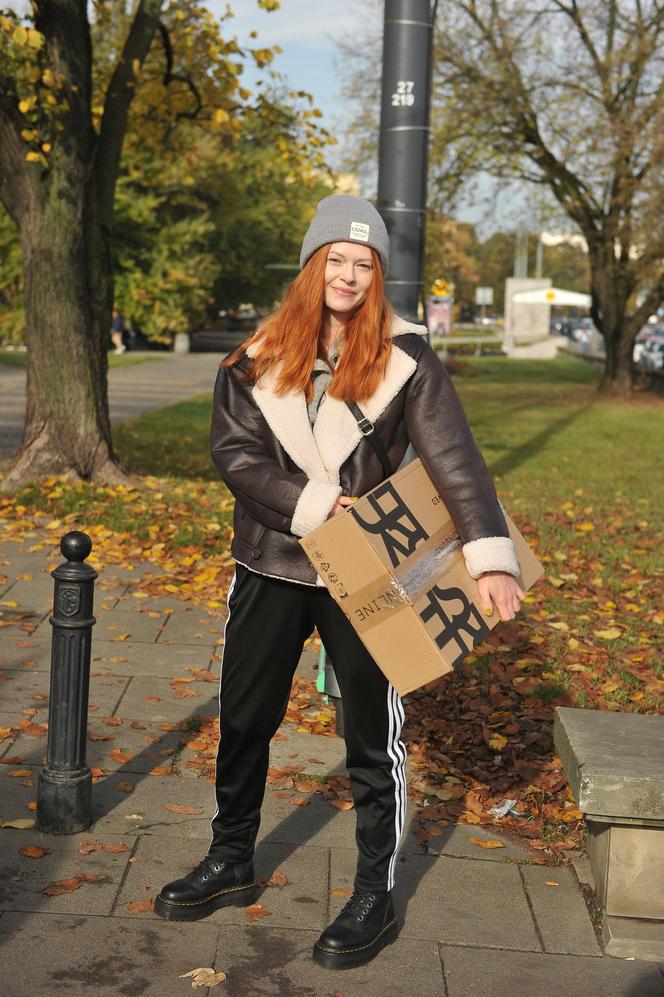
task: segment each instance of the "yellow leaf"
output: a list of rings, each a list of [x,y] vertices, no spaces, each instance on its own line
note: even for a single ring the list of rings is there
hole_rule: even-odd
[[[227,122],[230,118],[229,112],[222,108],[219,108],[214,111],[213,119],[216,124],[223,124]]]
[[[8,820],[1,820],[0,825],[3,828],[24,829],[33,828],[35,824],[35,818],[18,818],[20,819]]]
[[[616,639],[622,635],[622,631],[616,627],[611,627],[607,629],[594,631],[594,635],[603,639],[610,640]]]
[[[566,622],[562,621],[555,621],[557,622],[550,623],[549,626],[555,629],[560,631],[565,632],[569,631],[569,626]]]
[[[541,663],[538,658],[531,656],[525,656],[518,658],[514,661],[514,665],[520,668],[524,668]]]
[[[602,691],[607,694],[616,691],[621,688],[621,681],[606,681],[602,686]]]
[[[18,106],[20,112],[24,114],[30,111],[35,104],[37,99],[35,95],[20,101]]]
[[[496,839],[483,840],[472,837],[469,837],[469,842],[480,847],[492,849],[505,847],[503,842]]]
[[[26,769],[17,769],[6,773],[8,777],[12,777],[21,778],[28,776],[32,774],[30,770]]]
[[[578,525],[577,528],[579,531],[586,532],[590,532],[595,528],[593,523],[585,522]]]
[[[215,973],[214,969],[210,968],[198,968],[182,974],[180,974],[180,978],[192,978],[192,989],[197,989],[203,987],[215,987],[226,980],[226,974],[222,972]]]
[[[545,881],[545,886],[558,887],[559,883],[555,881]]]
[[[26,28],[22,26],[17,26],[14,31],[12,37],[16,44],[22,46],[26,44],[28,40],[28,32]]]
[[[565,584],[565,580],[561,578],[552,575],[548,575],[547,579],[554,587],[559,588]]]
[[[489,739],[489,747],[497,751],[501,751],[505,747],[507,743],[507,738],[500,733],[494,732]]]
[[[40,49],[44,43],[44,37],[38,30],[31,28],[27,28],[27,41],[29,46],[34,49]]]
[[[117,635],[112,638],[112,641],[123,641],[127,639],[130,635],[129,633],[127,633],[123,634]]]

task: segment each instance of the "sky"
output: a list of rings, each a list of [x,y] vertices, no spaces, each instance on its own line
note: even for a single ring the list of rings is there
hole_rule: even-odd
[[[294,89],[304,89],[313,95],[315,104],[323,113],[322,124],[331,129],[339,112],[340,89],[335,66],[336,49],[334,41],[362,28],[368,5],[357,0],[281,0],[281,9],[270,13],[260,9],[256,0],[231,0],[230,4],[235,16],[228,22],[228,29],[237,36],[239,44],[269,47],[277,44],[284,50],[273,62],[274,68],[285,75]],[[215,13],[222,13],[226,7],[226,0],[208,0],[206,6]],[[252,30],[258,31],[258,38],[253,40],[248,36]]]

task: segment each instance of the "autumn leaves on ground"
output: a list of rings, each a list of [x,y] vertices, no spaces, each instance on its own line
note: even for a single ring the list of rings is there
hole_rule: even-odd
[[[657,642],[664,618],[661,559],[664,476],[661,460],[664,400],[644,394],[623,402],[602,400],[596,393],[594,371],[574,360],[516,361],[500,358],[471,361],[455,379],[476,437],[495,478],[500,498],[546,567],[546,575],[529,594],[518,620],[499,625],[456,673],[409,697],[405,732],[414,776],[409,789],[417,805],[415,833],[420,842],[434,845],[445,823],[461,822],[528,838],[533,862],[558,863],[583,840],[584,827],[551,742],[553,711],[556,705],[651,713],[664,711],[664,661]],[[82,528],[93,538],[93,566],[123,565],[148,606],[151,594],[187,600],[223,617],[226,591],[233,571],[229,551],[232,500],[208,461],[207,444],[210,399],[206,396],[145,416],[116,430],[116,443],[123,462],[141,487],[112,489],[66,483],[53,479],[0,500],[1,537],[26,537],[55,564],[55,543],[68,528]],[[311,779],[302,771],[277,770],[270,773],[270,788],[296,805],[306,805],[310,793],[320,792],[339,809],[352,807],[345,778]],[[312,735],[312,756],[317,736],[333,736],[332,714],[319,700],[311,682],[297,679],[286,720]],[[214,722],[180,733],[186,762],[203,777],[211,778],[216,734]],[[491,808],[516,800],[508,814],[498,818]]]

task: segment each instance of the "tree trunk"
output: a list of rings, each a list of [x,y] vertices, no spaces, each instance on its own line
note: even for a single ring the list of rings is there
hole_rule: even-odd
[[[89,238],[98,214],[82,165],[69,159],[52,171],[20,220],[24,270],[27,361],[27,407],[23,442],[1,487],[6,491],[49,474],[67,474],[74,478],[112,484],[125,480],[113,454],[108,413],[106,334],[103,312],[109,317],[108,294],[112,276],[99,251],[101,232],[96,241]]]
[[[633,371],[632,360],[633,346],[632,337],[625,335],[624,329],[618,329],[619,334],[609,338],[605,336],[606,359],[603,374],[598,389],[603,393],[607,394],[628,395],[633,389]]]
[[[593,245],[589,243],[589,251],[591,268],[592,316],[594,322],[604,339],[606,354],[604,370],[599,386],[600,393],[625,395],[630,393],[633,385],[632,358],[633,337],[628,327],[627,304],[633,288],[621,260],[616,258],[613,247],[613,239],[604,236]]]

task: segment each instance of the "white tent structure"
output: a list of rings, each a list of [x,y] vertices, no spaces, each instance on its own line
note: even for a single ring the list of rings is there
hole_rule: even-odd
[[[591,304],[591,295],[551,287],[534,289],[517,292],[512,295],[512,301],[521,304],[534,304],[554,306],[574,306],[584,308],[589,308]]]

